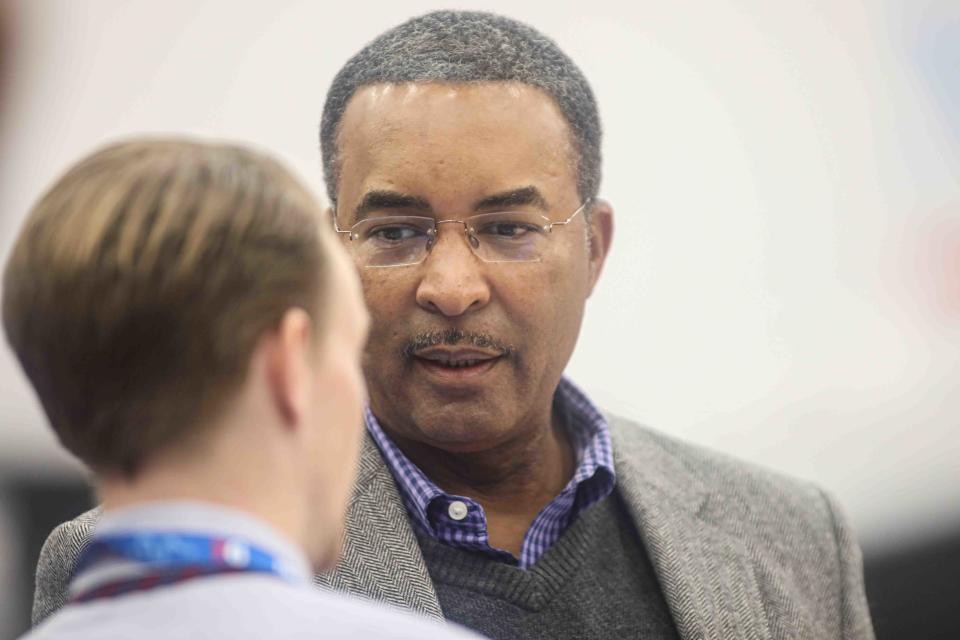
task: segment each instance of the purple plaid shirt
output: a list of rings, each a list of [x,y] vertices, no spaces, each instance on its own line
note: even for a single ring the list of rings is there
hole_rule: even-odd
[[[524,538],[519,560],[507,551],[489,545],[486,519],[482,506],[468,497],[446,494],[406,457],[385,433],[368,407],[365,415],[367,428],[380,449],[396,481],[413,524],[422,533],[448,545],[481,552],[524,569],[531,567],[560,537],[581,512],[610,494],[616,484],[609,428],[601,413],[573,383],[563,378],[556,391],[554,408],[567,416],[566,423],[577,460],[577,466],[573,476],[558,496],[536,516]]]

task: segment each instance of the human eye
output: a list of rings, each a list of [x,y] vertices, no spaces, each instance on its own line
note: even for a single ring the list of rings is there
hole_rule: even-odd
[[[425,231],[415,225],[400,223],[384,223],[371,226],[367,231],[365,235],[366,239],[382,245],[395,245],[410,241],[421,237],[425,235]]]
[[[528,235],[537,233],[541,231],[540,227],[532,223],[518,220],[507,219],[503,220],[493,220],[485,222],[477,227],[477,232],[482,235],[498,239],[520,239]]]

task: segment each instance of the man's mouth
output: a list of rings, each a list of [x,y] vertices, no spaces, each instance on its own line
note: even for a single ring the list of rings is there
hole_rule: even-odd
[[[488,361],[489,360],[484,359],[456,360],[442,360],[425,358],[426,361],[433,365],[454,369],[471,368]]]
[[[495,352],[471,348],[467,349],[458,349],[445,346],[437,346],[425,349],[413,355],[415,362],[432,375],[444,380],[459,381],[480,376],[493,368],[502,358],[504,354]]]

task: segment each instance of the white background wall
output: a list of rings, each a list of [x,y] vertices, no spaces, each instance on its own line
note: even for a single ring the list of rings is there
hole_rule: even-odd
[[[596,90],[606,131],[603,194],[617,208],[617,236],[607,271],[593,300],[569,373],[606,407],[677,435],[818,482],[844,501],[867,545],[918,535],[960,520],[960,5],[957,1],[769,2],[764,0],[587,2],[581,0],[442,4],[495,10],[529,22],[554,38],[580,64]],[[316,130],[325,90],[340,64],[374,35],[410,16],[441,6],[433,2],[299,2],[41,0],[9,3],[13,41],[0,127],[0,249],[3,257],[34,198],[74,159],[110,138],[138,132],[191,132],[247,141],[273,149],[322,194]],[[72,468],[45,428],[41,412],[7,348],[0,350],[0,465],[43,474]]]

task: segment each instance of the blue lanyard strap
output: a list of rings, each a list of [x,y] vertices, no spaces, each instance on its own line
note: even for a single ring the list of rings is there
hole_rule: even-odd
[[[107,582],[75,594],[68,599],[68,604],[83,603],[101,599],[110,598],[133,592],[146,591],[198,578],[233,573],[265,573],[254,570],[240,570],[229,567],[199,566],[186,565],[170,569],[160,569],[139,577]]]
[[[78,560],[74,575],[89,571],[98,565],[111,562],[121,562],[142,565],[143,573],[135,577],[101,585],[73,596],[70,602],[83,602],[104,597],[110,597],[133,591],[142,591],[199,577],[231,573],[258,573],[289,579],[289,575],[272,554],[241,539],[168,532],[99,536],[85,549]]]

